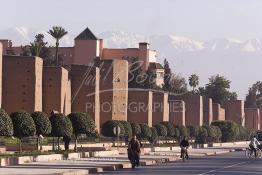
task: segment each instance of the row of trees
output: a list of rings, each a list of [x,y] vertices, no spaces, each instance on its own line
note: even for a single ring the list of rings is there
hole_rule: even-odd
[[[95,129],[95,124],[92,118],[86,113],[72,113],[67,116],[59,113],[49,116],[42,112],[35,112],[31,114],[24,111],[11,113],[10,117],[3,109],[0,109],[0,136],[13,136],[19,138],[19,150],[22,151],[21,144],[21,139],[25,137],[30,137],[37,136],[37,149],[39,149],[39,139],[42,134],[42,136],[57,137],[58,139],[58,149],[59,147],[59,143],[60,137],[70,137],[73,135],[75,139],[75,150],[77,150],[77,142],[79,134],[85,134],[91,136],[96,136],[97,132]]]
[[[151,127],[144,123],[139,124],[137,123],[131,123],[124,121],[110,120],[105,123],[102,128],[102,132],[104,136],[111,137],[115,137],[114,128],[116,127],[120,127],[121,131],[119,135],[121,137],[130,137],[133,135],[137,135],[141,139],[150,141],[151,143],[155,143],[159,138],[164,139],[174,139],[178,141],[183,137],[187,137],[192,139],[197,143],[225,142],[249,140],[251,136],[255,134],[255,131],[250,129],[245,128],[231,121],[215,121],[209,126],[186,126],[188,127],[182,126],[177,126],[170,122],[162,122]]]
[[[142,68],[143,63],[137,58],[133,58],[130,60],[131,66],[130,64],[129,79],[129,88],[134,88],[151,89],[167,91],[168,92],[178,94],[190,93],[194,93],[210,98],[212,98],[215,103],[223,104],[224,101],[229,100],[237,100],[237,94],[230,91],[230,81],[223,76],[217,75],[209,77],[209,82],[203,87],[199,87],[199,77],[195,74],[191,75],[188,79],[189,84],[192,88],[192,91],[188,91],[186,79],[178,74],[173,73],[170,67],[169,63],[165,58],[164,63],[164,83],[162,87],[156,86],[156,73],[149,67],[147,71],[143,73]]]
[[[40,33],[35,36],[35,40],[28,45],[22,46],[21,47],[22,52],[22,56],[37,56],[43,58],[44,64],[47,65],[55,65],[57,66],[61,64],[63,59],[61,55],[58,54],[60,42],[61,39],[68,33],[63,27],[59,26],[55,26],[47,32],[55,39],[55,56],[53,57],[50,50],[50,46],[48,46],[48,43],[44,41],[44,35]],[[10,48],[8,53],[11,55],[13,55],[14,54],[12,50],[12,48]]]

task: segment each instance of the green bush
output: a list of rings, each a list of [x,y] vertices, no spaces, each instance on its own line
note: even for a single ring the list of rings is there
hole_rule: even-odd
[[[104,136],[110,137],[114,137],[118,136],[114,134],[114,128],[119,126],[120,128],[120,130],[119,137],[123,137],[125,133],[125,131],[124,127],[119,121],[115,120],[110,120],[106,122],[102,125],[102,132]]]
[[[13,123],[14,131],[14,136],[20,139],[24,137],[34,136],[36,133],[36,129],[34,121],[30,114],[24,111],[20,111],[22,112],[15,112],[10,114]]]
[[[250,140],[255,134],[256,136],[256,130],[247,128],[247,132],[248,132],[247,136],[248,136],[247,140]]]
[[[131,123],[132,130],[132,134],[135,135],[140,135],[141,133],[141,128],[139,124],[137,123]]]
[[[207,129],[208,135],[207,142],[211,142],[211,143],[215,142],[219,142],[221,137],[221,132],[219,128],[219,127],[211,125],[209,126],[202,126]]]
[[[249,134],[248,130],[244,127],[240,125],[238,126],[239,128],[239,136],[238,134],[237,140],[243,140],[244,141],[248,139],[249,138]]]
[[[177,125],[179,126],[175,126],[175,128],[178,128],[180,135],[178,136],[183,137],[188,137],[188,132],[186,127],[182,125]]]
[[[148,138],[148,141],[152,144],[156,144],[156,143],[158,139],[158,136],[157,129],[154,127],[149,128],[151,129],[151,134],[152,132],[151,137]]]
[[[51,132],[51,128],[52,130],[51,124],[49,118],[46,113],[42,112],[33,112],[31,115],[32,119],[33,118],[36,128],[36,135],[38,136],[42,135],[45,136],[50,134]]]
[[[215,127],[216,133],[216,138],[215,142],[221,142],[222,134],[222,133],[219,127],[217,126],[210,125],[214,127]]]
[[[6,110],[0,109],[0,136],[12,136],[14,132],[13,127],[12,119],[10,117],[5,111]]]
[[[71,137],[73,133],[73,129],[72,124],[69,118],[65,116],[62,114],[54,114],[49,118],[51,123],[52,128],[51,132],[51,136],[56,137],[61,137],[66,136]]]
[[[124,133],[124,137],[128,137],[128,138],[132,137],[132,128],[130,123],[126,121],[118,121],[123,125],[125,132]]]
[[[222,139],[221,137],[222,142],[231,142],[236,140],[239,134],[239,130],[238,126],[235,122],[231,121],[214,121],[213,120],[212,125],[217,126],[219,127],[222,133]]]
[[[177,128],[175,128],[175,135],[174,137],[178,142],[180,138],[180,130]]]
[[[24,111],[20,111],[22,112],[15,112],[10,114],[12,121],[14,130],[14,134],[13,135],[19,139],[19,152],[21,152],[22,151],[21,140],[24,137],[34,136],[36,133],[36,127],[33,119],[30,114]]]
[[[166,137],[167,135],[167,127],[166,129],[165,125],[161,124],[156,124],[154,127],[156,128],[158,135],[159,136]]]
[[[207,143],[208,133],[207,129],[204,127],[200,127],[198,135],[196,138],[195,142],[201,144]]]
[[[175,137],[176,132],[175,134],[175,128],[172,122],[168,122],[166,121],[164,122],[159,123],[163,125],[166,127],[167,131],[167,136],[170,137]]]
[[[70,120],[72,124],[73,129],[73,133],[75,136],[75,151],[77,151],[77,145],[78,135],[83,134],[88,134],[86,135],[91,136],[95,134],[96,132],[95,123],[93,119],[86,113],[76,112],[69,114],[68,117]]]
[[[141,129],[141,133],[140,136],[139,134],[140,138],[147,139],[151,137],[152,133],[151,129],[150,128],[147,124],[143,123],[141,124],[140,125]]]
[[[68,116],[72,124],[73,129],[73,133],[76,137],[77,136],[80,134],[87,134],[88,136],[92,136],[96,131],[95,123],[93,119],[88,115],[90,114],[79,112],[75,112],[68,115]]]
[[[194,139],[198,136],[199,130],[200,127],[198,126],[189,125],[191,126],[187,126],[188,133],[189,137],[194,138]]]

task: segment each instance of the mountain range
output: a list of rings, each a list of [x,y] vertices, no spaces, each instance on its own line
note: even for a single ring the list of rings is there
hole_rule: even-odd
[[[151,48],[157,51],[157,61],[162,63],[165,58],[169,61],[174,72],[187,77],[194,73],[200,76],[200,85],[203,85],[207,83],[210,76],[218,74],[223,75],[227,78],[232,81],[231,86],[231,91],[236,91],[239,95],[240,99],[244,99],[249,87],[257,81],[262,80],[262,71],[261,67],[262,63],[262,39],[256,38],[243,41],[235,38],[220,38],[207,41],[198,41],[190,38],[171,34],[169,35],[153,35],[147,36],[139,34],[122,31],[106,31],[96,35],[103,39],[105,47],[116,48],[123,48],[138,47],[138,42],[149,42]],[[39,33],[43,33],[47,42],[52,45],[54,45],[54,39],[44,30],[22,27],[14,27],[6,30],[0,31],[0,39],[12,39],[13,45],[18,46],[28,44],[34,40],[34,36]],[[78,34],[70,34],[70,33],[61,40],[61,46],[73,46],[74,42],[74,37]]]

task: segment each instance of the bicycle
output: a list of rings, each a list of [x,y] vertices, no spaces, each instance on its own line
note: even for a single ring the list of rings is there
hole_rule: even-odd
[[[248,158],[261,158],[262,153],[260,148],[257,148],[256,151],[256,155],[255,155],[253,150],[249,147],[247,149],[246,147],[245,156]]]
[[[186,159],[188,159],[188,157],[186,153],[187,152],[187,148],[185,147],[181,147],[181,153],[183,162],[185,162]]]

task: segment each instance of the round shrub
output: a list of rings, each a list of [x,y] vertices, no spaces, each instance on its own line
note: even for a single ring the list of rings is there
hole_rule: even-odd
[[[68,116],[72,124],[73,130],[73,134],[76,136],[80,134],[88,134],[86,135],[91,136],[95,134],[96,130],[95,123],[93,119],[86,113],[79,112],[75,112],[68,115]]]
[[[204,126],[202,127],[206,128],[208,135],[207,142],[215,142],[217,139],[217,132],[216,127],[211,125],[212,126]]]
[[[215,142],[220,142],[222,137],[222,133],[219,127],[211,125],[212,126],[215,128],[216,132],[216,138]]]
[[[163,125],[166,127],[167,131],[167,136],[170,137],[175,137],[176,132],[175,134],[175,128],[172,122],[168,122],[166,121],[164,122],[159,123]]]
[[[144,123],[140,124],[141,130],[141,132],[140,137],[146,139],[150,138],[152,134],[152,132],[150,128],[147,124]]]
[[[157,129],[154,127],[149,128],[151,129],[151,134],[152,132],[151,137],[148,138],[149,142],[152,144],[156,144],[158,137]]]
[[[214,121],[213,120],[212,125],[219,127],[222,133],[222,139],[221,137],[222,142],[231,142],[236,140],[238,135],[239,135],[239,129],[236,123],[232,121]]]
[[[206,128],[204,127],[200,127],[198,135],[195,141],[196,143],[203,144],[207,142],[208,134],[208,132]]]
[[[141,128],[139,124],[137,123],[131,123],[132,130],[132,134],[135,135],[140,135],[141,133]]]
[[[72,124],[69,118],[65,116],[62,114],[54,114],[49,118],[51,123],[52,128],[51,132],[51,136],[56,137],[61,137],[66,136],[71,137],[73,133],[73,129]]]
[[[247,140],[250,140],[255,134],[256,136],[256,130],[252,129],[246,128],[248,133],[247,136],[248,136]]]
[[[14,136],[20,139],[24,137],[34,136],[36,133],[36,129],[34,121],[30,114],[24,111],[20,111],[22,112],[15,112],[10,115],[12,120],[14,131]]]
[[[174,127],[178,128],[180,135],[180,137],[188,137],[188,132],[186,127],[182,125],[179,125]]]
[[[130,123],[126,121],[118,121],[123,125],[125,133],[124,131],[124,137],[128,137],[128,138],[132,137],[132,128]]]
[[[187,127],[189,137],[194,138],[196,138],[198,136],[199,130],[199,126],[195,126],[192,125],[188,126]]]
[[[158,135],[158,136],[162,136],[163,137],[167,136],[167,127],[166,129],[165,125],[161,124],[156,124],[154,127],[156,128]]]
[[[119,136],[122,137],[124,136],[125,132],[124,126],[118,121],[116,120],[110,120],[106,122],[102,125],[102,132],[104,136],[110,137],[114,137],[118,136],[114,134],[114,128],[116,127],[120,127],[120,131]]]
[[[175,134],[174,138],[177,140],[181,139],[180,138],[180,130],[177,128],[175,128]]]
[[[33,118],[36,128],[36,135],[40,136],[41,135],[49,135],[51,132],[51,128],[52,130],[51,124],[49,118],[46,113],[42,112],[33,112],[31,115],[32,119]]]
[[[13,125],[12,120],[8,114],[7,114],[5,110],[1,109],[0,110],[0,136],[12,136],[13,134]]]

